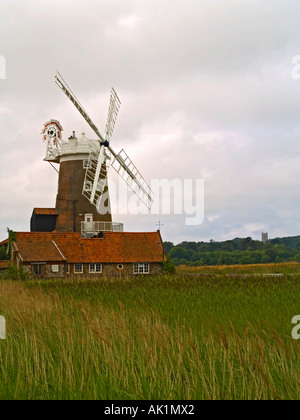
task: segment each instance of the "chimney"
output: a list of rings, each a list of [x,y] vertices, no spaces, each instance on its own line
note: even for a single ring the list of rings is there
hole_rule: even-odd
[[[76,139],[76,136],[75,131],[73,131],[71,137],[70,135],[69,139]]]

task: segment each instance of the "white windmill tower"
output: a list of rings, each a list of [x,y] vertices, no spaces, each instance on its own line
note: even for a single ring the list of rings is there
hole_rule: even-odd
[[[107,176],[111,160],[112,166],[120,176],[145,205],[150,209],[154,197],[153,193],[131,160],[123,150],[117,154],[110,146],[110,142],[120,106],[120,101],[114,89],[111,90],[110,103],[106,127],[104,137],[100,132],[67,84],[58,71],[54,81],[71,101],[97,136],[98,140],[87,139],[84,134],[78,139],[74,133],[66,142],[61,139],[62,126],[55,119],[44,125],[43,134],[44,138],[47,142],[47,152],[45,160],[50,162],[55,162],[60,164],[58,193],[56,203],[56,208],[58,215],[56,225],[56,231],[80,231],[87,237],[106,230],[122,230],[122,225],[113,223],[110,211]]]

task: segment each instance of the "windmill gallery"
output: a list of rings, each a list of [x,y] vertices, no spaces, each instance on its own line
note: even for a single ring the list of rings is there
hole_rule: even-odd
[[[46,156],[44,160],[50,163],[59,165],[58,190],[55,208],[34,208],[30,223],[30,232],[14,232],[11,238],[3,242],[11,247],[13,262],[34,277],[67,277],[71,275],[121,275],[158,274],[162,273],[164,250],[160,232],[124,232],[123,224],[113,222],[110,208],[109,191],[107,177],[110,164],[144,204],[150,209],[154,194],[123,149],[118,155],[109,145],[120,106],[120,101],[114,89],[111,91],[110,104],[104,137],[100,132],[60,74],[55,76],[56,83],[71,101],[97,136],[96,140],[88,139],[84,133],[77,139],[75,132],[66,140],[62,139],[63,128],[59,121],[53,119],[45,123],[41,133],[46,144]]]

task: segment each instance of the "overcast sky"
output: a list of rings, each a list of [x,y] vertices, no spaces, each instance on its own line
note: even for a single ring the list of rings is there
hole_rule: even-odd
[[[126,231],[154,231],[161,219],[163,239],[178,243],[184,240],[223,240],[249,236],[259,240],[263,231],[269,232],[269,237],[299,235],[300,228],[300,80],[292,76],[298,73],[292,58],[300,54],[300,2],[296,0],[47,0],[0,0],[0,134],[1,154],[0,177],[1,204],[0,209],[0,239],[6,238],[6,227],[18,231],[28,231],[33,207],[55,207],[58,174],[43,159],[46,151],[40,133],[44,123],[52,118],[59,120],[63,126],[65,139],[74,131],[96,138],[81,116],[54,83],[56,68],[61,72],[100,130],[104,132],[111,86],[117,90],[122,103],[111,145],[117,151],[124,148],[149,184],[152,179],[205,179],[205,218],[199,226],[186,226],[186,215],[116,215],[114,220],[124,222]],[[111,168],[110,175],[112,181],[117,179]],[[6,63],[6,79],[3,67],[4,59]]]

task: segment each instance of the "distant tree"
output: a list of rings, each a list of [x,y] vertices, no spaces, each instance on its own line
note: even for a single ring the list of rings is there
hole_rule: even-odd
[[[186,241],[181,243],[178,245],[186,249],[196,251],[198,250],[198,246],[199,246],[197,242],[188,242]]]
[[[167,260],[163,262],[163,272],[166,274],[175,274],[176,272],[176,268],[174,264],[171,261],[169,257],[167,257]]]
[[[245,238],[240,241],[238,249],[244,251],[246,251],[252,244],[252,238],[250,237],[246,237],[248,238]]]
[[[225,252],[219,251],[217,257],[217,265],[222,265],[226,264],[226,254]]]
[[[267,251],[263,251],[261,255],[261,263],[266,264],[266,263],[270,263],[271,262],[270,259],[269,255],[265,252]]]
[[[200,254],[207,251],[208,249],[208,244],[203,242],[201,243],[199,243],[198,248],[198,254]]]
[[[261,241],[254,241],[251,237],[243,238],[236,238],[232,240],[228,240],[223,242],[217,242],[212,239],[208,242],[183,242],[175,247],[171,242],[167,243],[166,250],[169,254],[171,262],[176,265],[182,264],[195,266],[210,265],[254,264],[290,261],[300,261],[300,236],[286,238],[278,238],[269,241],[265,244]]]
[[[168,255],[173,247],[174,249],[174,244],[171,242],[166,241],[165,243],[164,241],[164,245],[165,251]]]
[[[178,245],[171,249],[170,254],[169,254],[171,259],[176,258],[189,260],[194,253],[192,250],[190,250],[186,249],[181,246]]]
[[[209,242],[208,250],[211,251],[216,251],[219,247],[218,243],[212,239]]]
[[[229,251],[230,252],[234,251],[235,247],[234,246],[233,241],[226,241],[224,242],[223,242],[221,246],[221,250],[225,251]]]

